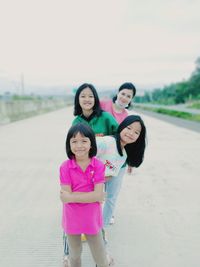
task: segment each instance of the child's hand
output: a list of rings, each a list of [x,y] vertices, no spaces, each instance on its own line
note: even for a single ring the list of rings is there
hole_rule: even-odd
[[[127,172],[128,174],[132,174],[133,170],[133,167],[129,166],[128,167]]]
[[[69,203],[71,199],[70,196],[71,198],[71,193],[61,189],[60,192],[60,198],[63,203]]]
[[[114,176],[106,176],[105,179],[106,183],[107,182]]]
[[[102,192],[102,193],[98,201],[101,203],[103,203],[105,201],[106,197],[106,192]]]

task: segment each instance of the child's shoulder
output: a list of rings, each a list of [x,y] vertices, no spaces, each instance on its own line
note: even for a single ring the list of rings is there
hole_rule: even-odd
[[[99,136],[95,137],[105,142],[114,142],[115,141],[115,137],[112,135],[105,135],[103,136]]]
[[[112,105],[112,100],[108,99],[104,99],[100,101],[100,104],[102,108],[107,106],[110,105],[108,106]]]
[[[102,112],[102,116],[106,118],[110,118],[109,119],[111,118],[114,119],[113,115],[112,114],[108,112],[103,110]]]
[[[72,122],[72,125],[77,124],[77,123],[82,121],[82,119],[80,115],[77,115]]]
[[[116,146],[116,138],[115,140],[114,136],[97,136],[96,139],[98,151],[98,153],[100,149],[102,151],[100,152],[107,151],[108,147],[110,149],[114,149]]]
[[[98,142],[108,143],[111,142],[111,143],[115,142],[115,137],[111,135],[108,135],[104,136],[96,136],[97,143]]]
[[[92,162],[95,167],[105,166],[104,165],[104,163],[96,157],[95,156],[92,158]]]
[[[60,169],[67,168],[71,166],[71,161],[73,160],[68,159],[63,162],[62,163],[60,166]]]

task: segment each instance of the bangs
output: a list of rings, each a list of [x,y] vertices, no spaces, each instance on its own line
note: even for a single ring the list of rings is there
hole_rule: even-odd
[[[130,115],[126,117],[121,123],[118,128],[118,133],[119,133],[125,128],[131,124],[137,121],[141,123],[141,127],[143,124],[143,122],[140,116],[136,115]]]

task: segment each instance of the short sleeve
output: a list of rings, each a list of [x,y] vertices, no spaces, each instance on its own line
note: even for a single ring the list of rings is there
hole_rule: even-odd
[[[105,181],[105,166],[100,160],[96,159],[95,165],[94,176],[94,184],[104,183]]]
[[[75,117],[73,121],[72,120],[72,125],[74,125],[78,123],[78,117]]]
[[[69,173],[69,169],[66,162],[64,163],[60,166],[60,184],[63,185],[71,185],[71,181]]]
[[[108,135],[114,135],[117,131],[119,125],[115,118],[109,113],[108,112],[104,112],[105,119],[105,123],[107,127],[108,131]]]

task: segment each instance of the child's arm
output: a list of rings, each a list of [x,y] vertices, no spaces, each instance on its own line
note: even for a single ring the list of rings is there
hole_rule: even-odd
[[[94,191],[88,192],[70,192],[71,190],[70,186],[65,186],[65,190],[63,186],[62,187],[60,193],[60,197],[62,202],[65,203],[85,203],[102,202],[105,198],[105,194],[103,191],[104,184],[102,183],[98,184],[96,184],[94,188]]]
[[[72,192],[71,187],[72,186],[66,185],[61,185],[60,196],[61,201],[64,203],[66,202],[64,201],[63,200],[64,194],[61,194],[61,192],[65,193],[66,194],[70,193],[69,194]]]
[[[72,186],[66,185],[61,185],[61,190],[69,192],[72,192],[71,187]]]

